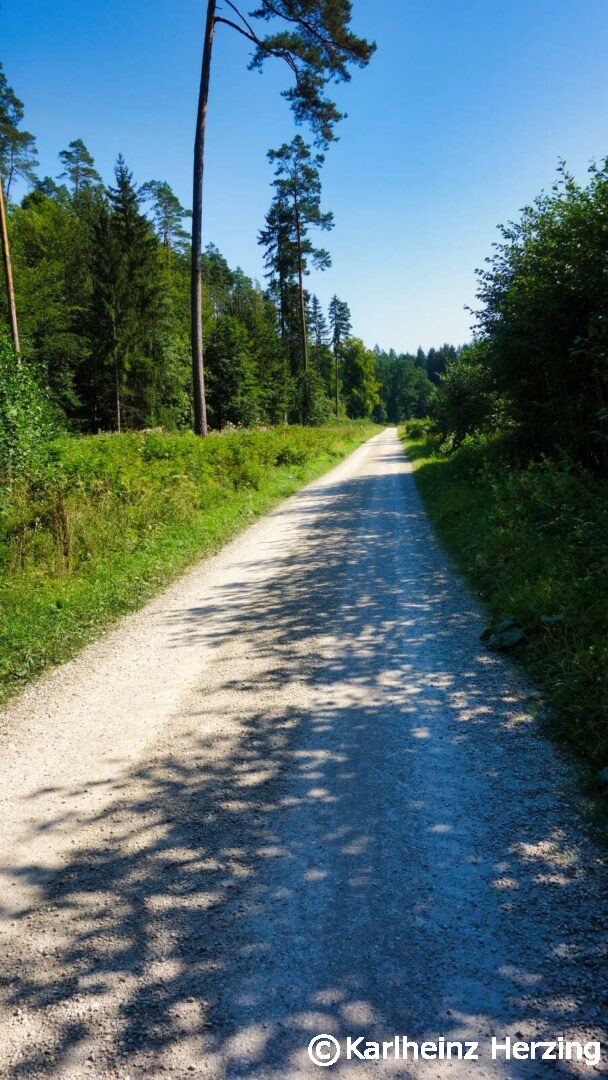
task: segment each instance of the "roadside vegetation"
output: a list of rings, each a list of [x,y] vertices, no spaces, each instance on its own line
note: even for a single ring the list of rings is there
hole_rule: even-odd
[[[135,609],[198,558],[209,554],[260,514],[341,459],[375,431],[369,423],[342,422],[315,428],[298,426],[210,435],[205,441],[189,433],[169,434],[159,430],[90,436],[52,435],[52,412],[27,368],[17,365],[9,347],[0,345],[0,472],[2,496],[0,504],[0,697],[6,696],[49,665],[67,659],[127,611]]]
[[[598,773],[608,764],[608,581],[606,547],[608,532],[608,478],[595,477],[565,461],[537,461],[524,466],[514,465],[509,448],[499,437],[467,441],[451,455],[442,451],[438,438],[419,438],[419,429],[404,438],[419,490],[439,538],[489,606],[490,647],[506,648],[532,668],[553,706],[551,722],[554,732],[576,749]]]
[[[510,649],[532,667],[554,705],[553,729],[593,766],[601,786],[608,790],[608,317],[605,276],[608,251],[608,165],[591,167],[589,183],[582,188],[561,166],[554,188],[523,210],[520,220],[501,230],[502,239],[480,277],[475,343],[449,361],[431,401],[429,420],[406,424],[406,441],[420,491],[440,537],[487,601],[492,616],[486,639],[490,648]]]

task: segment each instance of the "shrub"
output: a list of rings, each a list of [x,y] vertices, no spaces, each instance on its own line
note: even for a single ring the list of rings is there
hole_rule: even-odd
[[[20,361],[7,341],[0,337],[0,474],[3,483],[10,485],[20,477],[33,477],[41,467],[45,448],[52,430],[51,414],[47,399],[37,382],[30,366]]]
[[[294,421],[310,426],[318,426],[327,423],[332,415],[332,407],[327,397],[324,383],[319,373],[311,368],[307,372],[303,372],[296,378],[292,408],[292,417]]]
[[[428,419],[413,419],[406,421],[404,426],[405,434],[410,438],[417,440],[427,437],[431,428],[431,421]]]

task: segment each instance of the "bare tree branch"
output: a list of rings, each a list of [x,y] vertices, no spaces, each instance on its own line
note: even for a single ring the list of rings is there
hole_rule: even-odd
[[[255,31],[251,25],[234,3],[232,3],[232,0],[225,0],[225,2],[235,13],[242,22],[245,27],[252,36],[252,37],[256,37]]]
[[[254,33],[250,33],[231,20],[221,16],[216,16],[215,22],[224,24],[232,28],[265,52],[270,56],[274,56],[283,60],[289,65],[293,72],[297,82],[299,79],[300,72],[294,59],[289,52],[281,50],[277,50],[267,47],[264,42],[257,37]]]

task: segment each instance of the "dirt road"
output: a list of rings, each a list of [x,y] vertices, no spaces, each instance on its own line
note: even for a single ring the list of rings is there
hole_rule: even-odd
[[[491,1060],[490,1038],[604,1040],[602,1005],[606,988],[606,873],[575,812],[577,796],[567,769],[534,730],[529,690],[511,667],[479,645],[483,617],[435,544],[394,430],[387,430],[318,482],[308,487],[74,661],[42,680],[3,713],[0,742],[2,905],[0,1075],[17,1078],[318,1077],[306,1051],[312,1037],[327,1032],[343,1043],[331,1076],[535,1077],[600,1074],[607,1064]],[[478,1061],[347,1061],[346,1038],[390,1041],[397,1034],[419,1042],[445,1038],[480,1042]]]

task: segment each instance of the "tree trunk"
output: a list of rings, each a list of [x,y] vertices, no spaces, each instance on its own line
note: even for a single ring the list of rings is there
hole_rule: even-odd
[[[297,237],[298,261],[299,294],[300,302],[300,326],[302,342],[303,360],[303,370],[307,373],[308,367],[308,349],[304,290],[303,275],[303,262],[301,232],[299,210],[296,200],[295,214]]]
[[[338,351],[337,349],[334,350],[335,368],[335,397],[336,419],[338,418],[339,414],[339,366]]]
[[[2,182],[0,177],[0,236],[8,302],[8,316],[15,353],[19,358],[20,347],[12,272],[12,268],[9,244],[6,213],[2,187]]]
[[[120,388],[119,371],[117,354],[115,352],[114,359],[115,387],[115,398],[116,418],[117,432],[121,434],[121,403]]]
[[[212,50],[215,20],[216,0],[209,0],[202,61],[194,153],[193,188],[191,285],[191,324],[194,424],[196,435],[206,436],[208,432],[205,395],[202,329],[202,208],[205,134]]]

